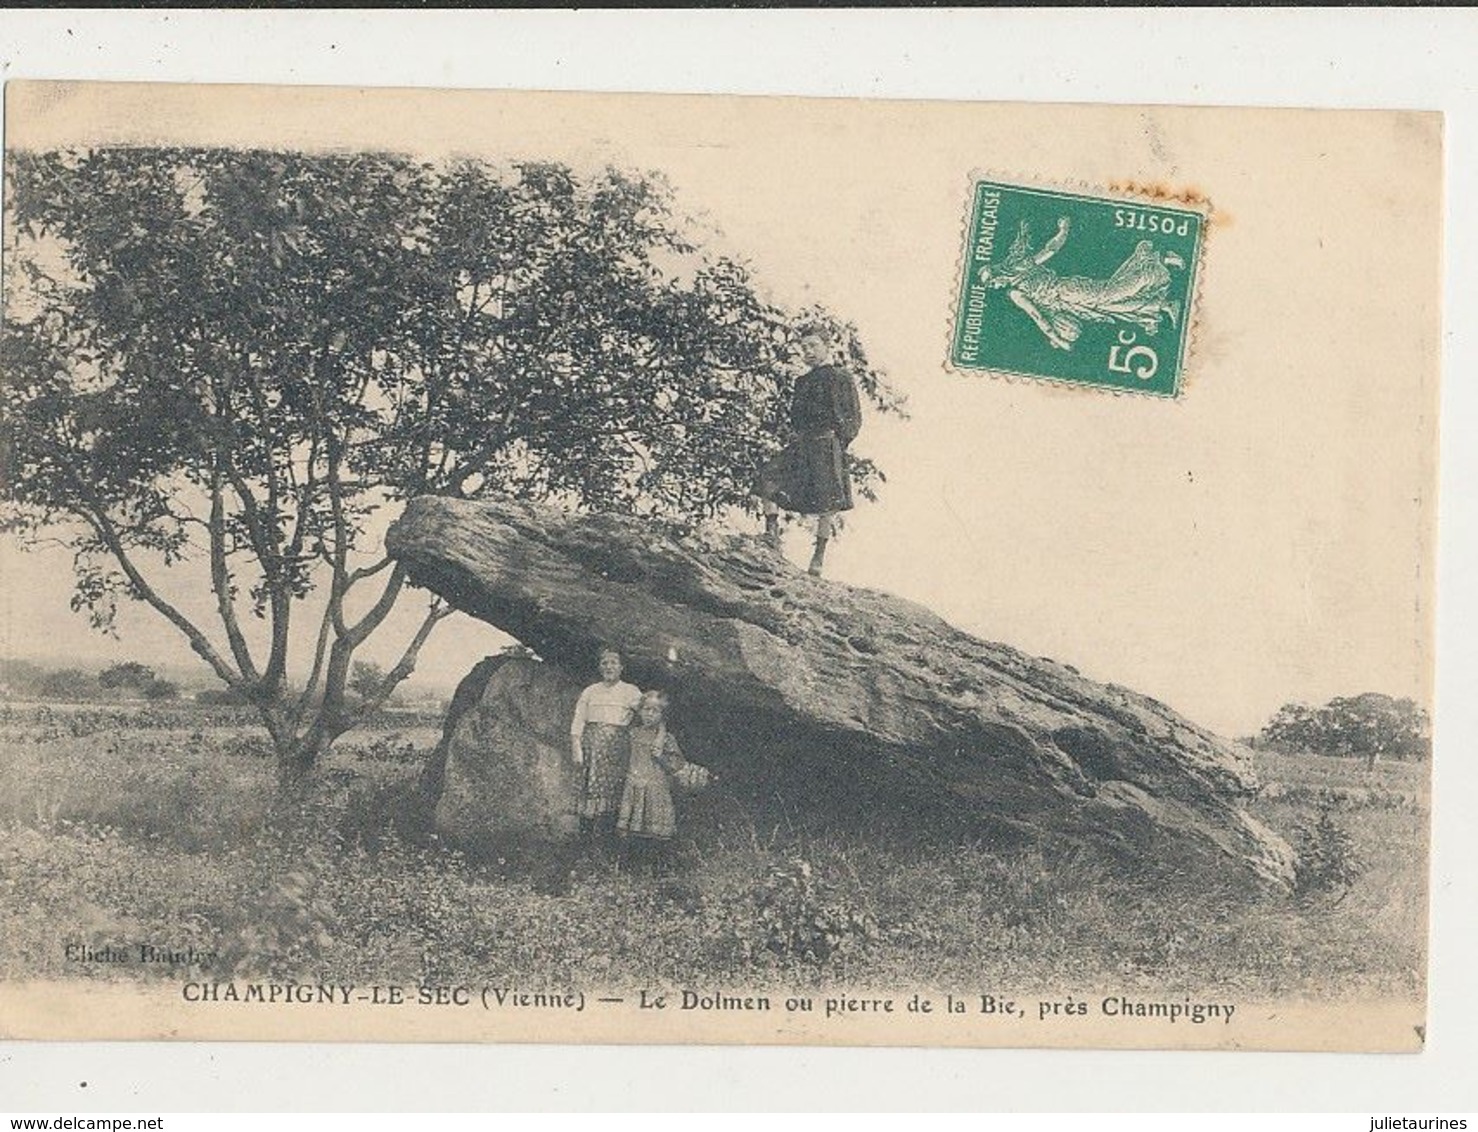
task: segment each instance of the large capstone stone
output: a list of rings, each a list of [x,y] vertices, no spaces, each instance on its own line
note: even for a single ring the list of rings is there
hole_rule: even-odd
[[[564,747],[575,691],[594,679],[597,648],[614,645],[627,657],[626,679],[673,694],[672,726],[689,756],[716,769],[731,787],[814,810],[863,828],[906,827],[943,836],[995,836],[1066,841],[1096,849],[1148,872],[1201,873],[1218,885],[1287,887],[1292,873],[1292,852],[1243,809],[1255,786],[1248,752],[1145,696],[1084,678],[1068,666],[964,633],[912,601],[807,575],[754,538],[707,532],[677,537],[634,517],[569,513],[530,503],[425,497],[413,500],[387,534],[388,551],[406,566],[413,581],[524,642],[557,675],[539,679],[513,673],[482,691],[477,718],[448,750],[446,792],[464,790],[452,768],[483,757],[482,786],[437,808],[469,817],[501,789],[509,800],[491,822],[561,835],[561,805],[573,806],[574,786]]]

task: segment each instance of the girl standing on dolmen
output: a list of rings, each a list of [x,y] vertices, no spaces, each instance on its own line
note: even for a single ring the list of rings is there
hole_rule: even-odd
[[[791,437],[783,450],[760,470],[754,491],[761,501],[768,542],[777,549],[780,544],[779,509],[816,517],[815,545],[808,571],[815,576],[821,573],[836,514],[854,507],[845,451],[861,427],[860,401],[851,374],[831,361],[832,352],[825,339],[812,332],[801,340],[801,355],[810,369],[796,381],[790,412]]]

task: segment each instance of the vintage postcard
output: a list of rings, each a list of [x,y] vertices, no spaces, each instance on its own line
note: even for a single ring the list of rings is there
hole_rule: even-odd
[[[0,662],[0,1037],[708,1043],[1415,1051],[1424,1045],[1443,130],[1435,113],[17,82],[5,89]]]

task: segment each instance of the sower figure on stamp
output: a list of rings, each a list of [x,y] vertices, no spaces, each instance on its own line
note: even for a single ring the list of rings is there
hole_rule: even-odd
[[[1006,289],[1009,299],[1032,319],[1049,343],[1056,349],[1070,350],[1081,334],[1085,322],[1124,323],[1138,326],[1150,334],[1158,333],[1163,318],[1176,325],[1181,315],[1180,304],[1168,298],[1171,281],[1170,268],[1185,268],[1185,260],[1175,251],[1157,252],[1150,240],[1139,240],[1133,251],[1107,279],[1060,275],[1045,265],[1062,249],[1068,238],[1071,222],[1065,217],[1058,220],[1056,232],[1039,250],[1032,250],[1029,224],[1023,220],[1003,263],[979,269],[978,282],[991,289]]]
[[[797,380],[790,413],[791,438],[781,453],[761,469],[754,493],[762,500],[766,539],[777,548],[780,542],[779,509],[816,516],[816,537],[809,573],[820,575],[836,512],[852,509],[853,498],[845,461],[845,449],[861,429],[860,401],[851,375],[841,366],[829,364],[831,352],[823,338],[809,333],[801,342],[802,356],[810,369]]]

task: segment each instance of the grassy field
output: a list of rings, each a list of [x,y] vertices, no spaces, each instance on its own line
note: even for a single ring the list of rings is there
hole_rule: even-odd
[[[293,813],[273,812],[271,763],[261,738],[240,713],[186,708],[64,710],[10,706],[0,716],[0,978],[98,978],[100,968],[66,960],[64,945],[150,941],[218,953],[210,977],[271,976],[360,982],[501,981],[531,986],[858,986],[973,991],[988,985],[1027,994],[1067,988],[1329,999],[1421,996],[1425,964],[1426,766],[1304,756],[1257,755],[1264,788],[1253,812],[1297,845],[1326,813],[1321,851],[1362,867],[1352,884],[1294,897],[1237,898],[1188,883],[1181,889],[1137,885],[1083,854],[902,843],[757,820],[742,804],[717,792],[698,802],[675,869],[659,876],[637,875],[603,859],[584,859],[556,886],[505,861],[471,861],[446,849],[408,844],[388,827],[386,800],[414,778],[436,738],[432,720],[400,719],[340,741],[311,795]],[[131,966],[130,978],[170,977]]]

